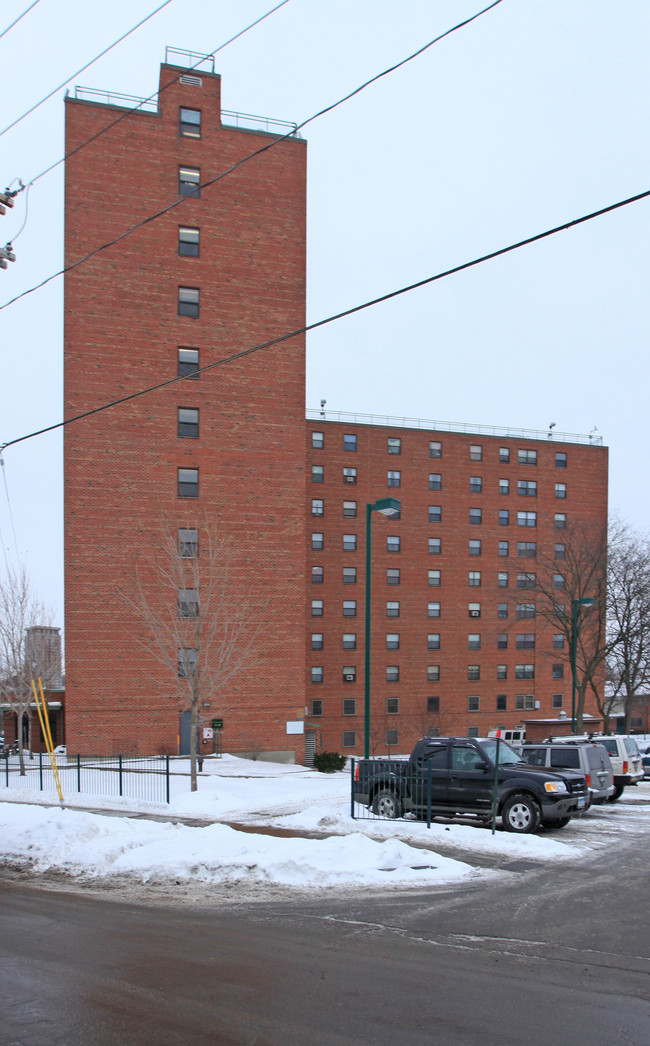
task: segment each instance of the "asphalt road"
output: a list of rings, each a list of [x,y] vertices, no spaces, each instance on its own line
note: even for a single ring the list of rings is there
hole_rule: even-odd
[[[414,1046],[432,1042],[446,1046],[557,1046],[647,1046],[650,1041],[650,928],[647,822],[623,803],[603,816],[603,846],[582,860],[540,866],[518,860],[475,881],[416,892],[387,892],[370,896],[327,894],[237,899],[214,892],[202,903],[179,906],[159,895],[126,902],[118,895],[29,885],[4,877],[0,887],[1,1012],[0,1046],[177,1046],[295,1046]]]

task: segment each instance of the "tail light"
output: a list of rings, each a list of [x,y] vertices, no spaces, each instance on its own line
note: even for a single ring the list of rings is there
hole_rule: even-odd
[[[591,787],[591,777],[590,773],[585,775],[586,779],[586,783],[588,788]]]
[[[359,779],[359,766],[358,763],[355,769],[355,781],[358,781]]]
[[[623,760],[623,773],[628,773],[629,771],[629,765],[627,760]]]

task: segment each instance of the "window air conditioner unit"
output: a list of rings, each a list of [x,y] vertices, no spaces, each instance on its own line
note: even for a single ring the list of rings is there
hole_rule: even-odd
[[[472,617],[476,618],[480,617],[480,611],[476,610],[471,610],[469,616]]]
[[[346,482],[351,483],[355,483],[356,479],[356,477],[347,475],[349,476],[344,477]]]
[[[345,677],[345,681],[354,681],[355,677],[351,674],[347,674]]]

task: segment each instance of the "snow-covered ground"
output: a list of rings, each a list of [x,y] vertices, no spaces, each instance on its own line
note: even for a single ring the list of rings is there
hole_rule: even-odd
[[[469,863],[474,854],[490,855],[495,861],[519,857],[540,861],[577,859],[593,847],[593,833],[585,831],[590,814],[552,835],[519,836],[471,825],[435,823],[430,830],[421,822],[353,819],[350,812],[350,774],[323,775],[303,767],[247,761],[226,756],[206,761],[197,792],[191,794],[187,775],[173,775],[170,805],[70,794],[61,808],[56,794],[0,788],[0,830],[3,862],[40,873],[53,871],[86,880],[129,880],[142,883],[190,883],[270,885],[315,889],[326,887],[428,886],[484,874]],[[625,793],[634,799],[650,799],[650,782]],[[640,804],[637,811],[647,825],[650,805]],[[162,822],[146,817],[170,815],[178,820]],[[269,835],[269,829],[283,829],[295,834]],[[105,816],[109,810],[136,816]],[[190,769],[175,760],[175,772]],[[203,822],[199,825],[182,823],[183,818]],[[246,826],[245,832],[220,821]]]

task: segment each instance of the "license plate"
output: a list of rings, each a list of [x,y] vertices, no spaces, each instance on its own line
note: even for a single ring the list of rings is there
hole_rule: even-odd
[[[578,799],[577,808],[580,809],[584,809],[586,802],[585,798],[580,798]]]

